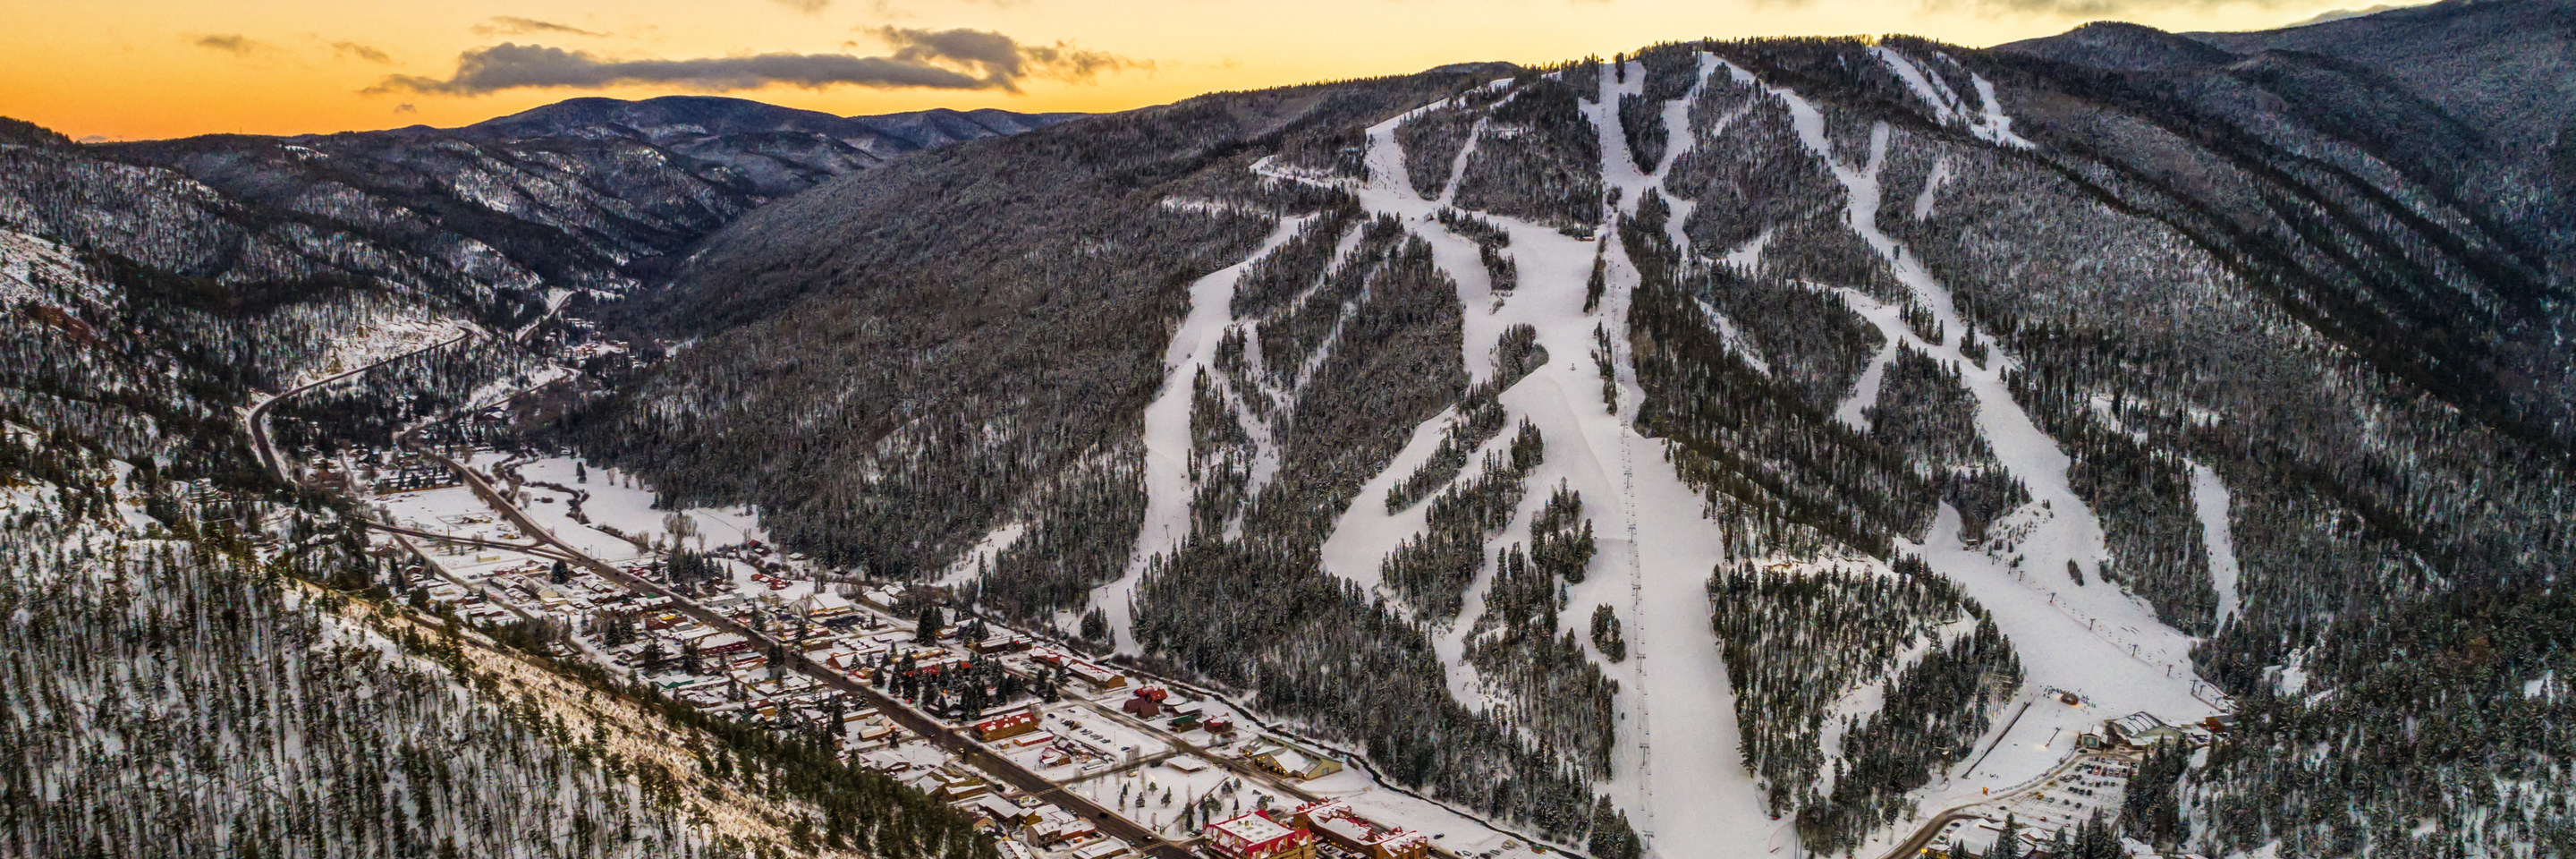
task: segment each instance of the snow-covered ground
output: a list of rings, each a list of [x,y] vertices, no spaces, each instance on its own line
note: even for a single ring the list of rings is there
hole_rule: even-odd
[[[1187,804],[1214,797],[1221,807],[1214,819],[1223,819],[1257,808],[1265,795],[1273,807],[1295,807],[1295,800],[1193,755],[1183,754],[1167,761],[1110,772],[1069,784],[1065,789],[1114,810],[1165,837],[1181,842],[1200,833],[1180,826]]]
[[[527,483],[553,483],[589,493],[581,508],[592,524],[586,525],[569,519],[569,499],[564,492],[527,484],[528,500],[519,506],[532,519],[566,541],[590,551],[603,560],[620,561],[640,554],[632,544],[592,526],[606,526],[636,537],[670,539],[669,520],[674,511],[654,509],[655,492],[638,478],[618,469],[587,464],[570,457],[545,457],[520,463],[513,468]],[[686,544],[693,548],[710,548],[766,538],[756,515],[745,508],[690,508],[676,512],[688,518]],[[480,453],[472,465],[487,470],[499,457]],[[540,502],[539,498],[554,498],[552,503]]]
[[[1934,810],[1975,795],[1972,791],[2019,783],[2048,770],[2074,749],[2075,734],[2099,726],[2099,720],[2144,710],[2170,720],[2201,718],[2217,709],[2195,695],[2202,687],[2187,656],[2193,640],[2158,621],[2148,606],[2097,575],[2105,552],[2100,522],[2070,486],[2067,454],[2011,399],[2002,375],[2015,361],[1998,347],[1983,365],[1966,360],[1954,335],[1927,342],[1886,307],[1870,307],[1846,291],[1845,296],[1886,336],[1955,366],[1977,403],[1977,426],[2007,471],[2027,486],[2033,499],[1997,524],[2017,537],[2013,559],[1961,544],[1958,514],[1945,505],[1923,544],[1900,541],[1987,608],[2014,646],[2026,670],[2025,703],[2051,689],[2077,692],[2086,706],[2015,703],[1974,756],[1928,792],[1922,806]],[[1865,163],[1843,161],[1818,109],[1788,89],[1764,86],[1789,112],[1800,139],[1847,191],[1847,225],[1877,253],[1916,303],[1930,310],[1944,333],[1966,330],[1947,289],[1903,246],[1877,228],[1884,189],[1879,179],[1890,136],[1884,123],[1872,128]],[[1982,137],[2007,145],[2017,144],[1988,87],[1979,80],[1982,105],[1971,120]],[[2065,572],[2071,562],[2089,573],[2080,587]],[[1738,81],[1765,86],[1746,71],[1732,69]],[[1896,64],[1903,58],[1882,50],[1882,58]],[[1917,89],[1935,100],[1947,92]]]
[[[1372,213],[1394,215],[1431,243],[1441,267],[1457,280],[1466,312],[1464,358],[1479,380],[1490,370],[1486,358],[1503,328],[1533,324],[1551,361],[1501,397],[1513,421],[1531,420],[1547,438],[1547,460],[1531,474],[1518,517],[1494,545],[1527,539],[1527,519],[1560,480],[1581,493],[1602,537],[1592,577],[1570,589],[1564,624],[1577,627],[1597,605],[1610,604],[1628,631],[1633,658],[1603,670],[1621,683],[1622,746],[1607,788],[1658,855],[1747,854],[1784,844],[1740,764],[1731,695],[1709,624],[1704,582],[1722,553],[1701,499],[1663,464],[1661,444],[1637,435],[1629,423],[1641,395],[1625,350],[1624,319],[1637,276],[1614,237],[1607,253],[1609,292],[1596,314],[1580,310],[1595,245],[1539,225],[1484,213],[1507,229],[1522,287],[1497,299],[1488,287],[1473,244],[1431,221],[1442,200],[1424,200],[1410,188],[1394,131],[1409,115],[1369,129],[1368,181],[1349,185]],[[2007,470],[2030,487],[2034,500],[1998,525],[2017,535],[2018,556],[2006,560],[1960,543],[1956,512],[1945,509],[1926,542],[1906,545],[1984,604],[2016,646],[2030,681],[1971,759],[1921,797],[1928,810],[2045,773],[2073,750],[2074,736],[2107,718],[2143,710],[2176,720],[2213,713],[2187,660],[2191,639],[2156,621],[2150,608],[2094,575],[2080,588],[2062,573],[2069,561],[2095,572],[2105,556],[2100,523],[2068,484],[2066,455],[2009,396],[2001,379],[2012,358],[2000,354],[1981,366],[1964,361],[1955,337],[1928,343],[1902,322],[1900,308],[1841,290],[1890,340],[1837,415],[1856,425],[1898,343],[1959,364],[1978,405],[1977,424]],[[1947,291],[1904,247],[1877,229],[1889,132],[1883,126],[1837,150],[1816,107],[1710,55],[1702,57],[1702,87],[1716,73],[1762,88],[1788,110],[1801,138],[1844,187],[1847,222],[1948,332],[1965,329]],[[1408,445],[1343,514],[1324,550],[1327,571],[1374,589],[1384,554],[1424,527],[1420,509],[1389,515],[1378,502],[1386,486],[1412,471],[1437,443],[1443,416],[1416,428]],[[1603,178],[1630,208],[1691,145],[1725,146],[1723,122],[1706,142],[1690,138],[1684,100],[1668,104],[1663,116],[1674,144],[1649,173],[1632,162],[1614,112],[1619,95],[1643,90],[1643,67],[1632,64],[1624,84],[1604,74],[1602,98],[1585,107],[1599,130]],[[2002,146],[2024,146],[1986,85],[1971,104],[1908,58],[1887,51],[1881,56],[1947,122]],[[1462,662],[1464,632],[1480,614],[1491,562],[1471,585],[1461,618],[1436,636],[1461,700],[1482,704],[1481,683]],[[1607,330],[1618,353],[1619,409],[1605,409],[1588,356],[1596,324]],[[1952,172],[1937,166],[1911,200],[1913,214],[1928,214]],[[2084,705],[2032,704],[2044,689],[2083,695]],[[1753,266],[1760,251],[1750,249],[1731,261]],[[1867,153],[1858,165],[1842,160],[1845,151]]]
[[[2222,623],[2237,613],[2240,603],[2238,587],[2239,569],[2230,528],[2230,494],[2213,468],[2195,462],[2191,467],[2193,505],[2202,528],[2208,568],[2217,597],[2216,618]]]
[[[1550,360],[1500,397],[1512,423],[1529,420],[1546,438],[1546,452],[1509,527],[1490,546],[1527,540],[1528,520],[1559,482],[1581,493],[1601,548],[1587,581],[1570,587],[1561,626],[1580,629],[1596,606],[1609,605],[1623,623],[1633,656],[1622,664],[1595,660],[1620,686],[1621,745],[1603,789],[1625,810],[1654,856],[1749,855],[1780,849],[1794,838],[1762,812],[1753,780],[1741,765],[1732,694],[1710,625],[1705,581],[1723,553],[1703,499],[1665,465],[1662,443],[1638,435],[1631,422],[1642,396],[1626,346],[1625,319],[1638,274],[1614,235],[1606,244],[1607,295],[1594,313],[1581,308],[1597,245],[1541,225],[1481,212],[1508,232],[1521,284],[1511,294],[1492,291],[1475,244],[1435,221],[1487,131],[1479,124],[1435,200],[1412,189],[1395,129],[1436,104],[1369,128],[1365,181],[1323,179],[1261,163],[1254,168],[1272,179],[1334,185],[1355,192],[1370,214],[1394,216],[1431,245],[1438,266],[1456,281],[1464,314],[1463,360],[1475,380],[1489,377],[1489,353],[1506,327],[1531,324]],[[1995,524],[2015,539],[2011,556],[1961,543],[1957,513],[1945,507],[1924,542],[1899,541],[1983,604],[2016,647],[2029,681],[1973,755],[1917,797],[1927,814],[2046,774],[2073,752],[2075,735],[2141,709],[2175,721],[2213,713],[2187,658],[2191,639],[2157,621],[2148,606],[2098,577],[2105,550],[2100,522],[2070,487],[2066,453],[2008,396],[2002,376],[2014,359],[1999,352],[1981,365],[1965,361],[1957,337],[1929,343],[1902,321],[1899,306],[1836,289],[1889,340],[1836,415],[1855,426],[1900,343],[1957,365],[1977,404],[1976,423],[2006,469],[2030,488],[2032,501]],[[1693,95],[1717,76],[1756,88],[1787,111],[1800,138],[1843,188],[1846,222],[1945,331],[1966,330],[1947,290],[1901,245],[1876,227],[1887,190],[1879,179],[1892,134],[1881,124],[1863,141],[1830,141],[1819,108],[1711,55],[1702,55]],[[1447,412],[1413,428],[1407,444],[1342,513],[1322,552],[1327,572],[1381,592],[1380,565],[1386,554],[1425,526],[1422,504],[1390,515],[1379,499],[1437,447]],[[1696,140],[1688,128],[1688,97],[1663,105],[1670,146],[1661,161],[1642,170],[1630,156],[1615,113],[1619,95],[1642,92],[1646,71],[1632,62],[1624,78],[1602,74],[1600,98],[1583,106],[1598,133],[1604,182],[1630,210],[1692,146],[1722,146],[1741,108]],[[1149,447],[1181,453],[1148,461],[1186,461],[1186,384],[1225,320],[1198,312],[1232,290],[1233,269],[1193,286],[1193,314],[1171,347],[1159,441],[1155,411],[1147,412]],[[1877,55],[1941,121],[1999,146],[2024,147],[1988,83],[1971,78],[1976,95],[1965,99],[1924,61],[1882,48]],[[1465,636],[1481,612],[1493,569],[1489,559],[1469,587],[1460,617],[1432,631],[1460,700],[1484,707],[1494,692],[1463,663]],[[1161,523],[1185,522],[1186,478],[1149,480],[1157,501],[1139,544],[1139,559],[1168,544]],[[2233,609],[2233,562],[2224,537],[2224,488],[2196,475],[2216,569],[2227,554],[2222,592]],[[1617,408],[1603,404],[1592,354],[1596,326],[1607,333],[1615,351]],[[1908,207],[1917,218],[1928,215],[1954,171],[1938,160]],[[1848,689],[1847,708],[1874,709],[1884,690]],[[1756,267],[1768,235],[1721,260]],[[1122,621],[1125,590],[1113,584],[1096,601]],[[2059,689],[2082,696],[2073,706],[2042,696]],[[2064,572],[2070,561],[2089,572],[2079,587]],[[1675,201],[1674,230],[1689,217],[1688,201]],[[1881,834],[1884,841],[1911,832],[1910,820]]]
[[[1767,851],[1776,825],[1761,810],[1753,781],[1741,766],[1732,697],[1711,627],[1705,582],[1722,552],[1701,498],[1663,465],[1661,443],[1638,436],[1629,422],[1642,395],[1625,352],[1625,309],[1638,277],[1614,238],[1607,256],[1609,290],[1596,313],[1581,309],[1596,245],[1537,224],[1485,213],[1509,232],[1520,288],[1496,299],[1472,242],[1432,220],[1441,202],[1423,199],[1410,188],[1394,131],[1410,114],[1369,129],[1368,180],[1353,187],[1370,213],[1396,216],[1433,246],[1435,261],[1458,282],[1464,313],[1463,357],[1474,379],[1489,377],[1491,351],[1504,330],[1518,323],[1534,326],[1550,360],[1500,397],[1513,423],[1530,420],[1546,439],[1545,461],[1532,472],[1514,521],[1495,544],[1526,540],[1531,516],[1560,481],[1583,495],[1601,550],[1585,583],[1571,587],[1562,626],[1580,629],[1596,605],[1607,604],[1620,614],[1633,654],[1624,664],[1600,663],[1621,688],[1617,704],[1627,725],[1606,790],[1627,813],[1654,855],[1666,856],[1748,855]],[[1374,588],[1384,554],[1424,525],[1419,511],[1387,516],[1381,502],[1385,486],[1411,472],[1436,444],[1444,414],[1417,428],[1408,447],[1357,496],[1326,545],[1325,566],[1331,573]],[[1642,69],[1634,66],[1624,86],[1603,75],[1603,98],[1586,108],[1600,135],[1605,179],[1632,203],[1657,179],[1636,170],[1614,116],[1617,96],[1642,88]],[[1463,630],[1473,627],[1494,570],[1488,561],[1471,585],[1462,616],[1438,638],[1442,654],[1452,661],[1453,690],[1472,700],[1476,683],[1460,662]],[[1605,326],[1618,350],[1619,405],[1615,413],[1601,398],[1599,377],[1591,363],[1595,326]],[[1467,842],[1442,841],[1445,850],[1491,850],[1516,839],[1486,834]],[[1677,142],[1687,141],[1686,112],[1668,109],[1664,116]]]
[[[1156,398],[1144,411],[1144,431],[1147,507],[1129,565],[1121,577],[1094,590],[1090,602],[1105,613],[1119,652],[1137,653],[1129,603],[1151,559],[1176,547],[1188,535],[1194,486],[1188,469],[1191,450],[1190,418],[1194,379],[1201,368],[1212,370],[1216,349],[1229,322],[1236,284],[1253,264],[1295,236],[1312,216],[1283,219],[1256,252],[1244,260],[1200,278],[1189,287],[1189,311],[1167,347],[1164,359],[1167,374]]]

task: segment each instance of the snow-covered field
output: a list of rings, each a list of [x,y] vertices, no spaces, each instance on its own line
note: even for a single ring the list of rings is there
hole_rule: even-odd
[[[1068,785],[1065,789],[1116,811],[1170,839],[1182,840],[1199,834],[1180,825],[1188,803],[1214,798],[1221,807],[1214,818],[1219,820],[1258,808],[1265,796],[1273,807],[1295,807],[1296,801],[1194,755],[1184,754],[1163,762],[1107,773]]]
[[[558,456],[537,459],[517,464],[513,470],[527,482],[521,510],[557,536],[605,560],[620,561],[640,555],[635,545],[593,526],[605,526],[631,536],[668,541],[674,538],[668,527],[674,511],[685,517],[688,536],[679,539],[691,548],[703,549],[765,538],[756,515],[746,509],[691,508],[679,511],[653,509],[655,493],[637,478],[617,469],[580,463],[575,458]],[[557,484],[589,493],[581,508],[591,523],[586,525],[569,519],[569,498],[563,493],[534,483]],[[487,470],[499,457],[480,453],[472,464]]]

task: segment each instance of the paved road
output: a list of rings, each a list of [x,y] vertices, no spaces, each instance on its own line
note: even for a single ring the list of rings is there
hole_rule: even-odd
[[[1091,821],[1104,833],[1125,841],[1157,859],[1197,859],[1191,851],[998,755],[914,709],[838,671],[814,663],[789,648],[789,666],[833,688],[859,696],[906,728],[1015,788],[1065,808]],[[369,528],[403,536],[441,540],[574,562],[630,589],[670,597],[683,612],[710,625],[766,646],[776,641],[731,619],[707,610],[663,587],[584,553],[537,524],[467,466],[434,450],[416,448],[460,474],[469,488],[539,543],[519,544],[438,534],[358,517]],[[255,405],[246,414],[245,424],[260,462],[289,484],[297,482],[277,455],[265,423],[266,412],[278,402],[319,387],[338,382],[412,354],[458,343],[478,333],[470,332],[297,387]],[[1319,798],[1276,775],[1185,741],[1153,725],[1130,719],[1111,708],[1094,708],[1159,737],[1173,746],[1263,783],[1279,793],[1308,803]],[[1455,853],[1434,846],[1436,856],[1454,859]],[[399,433],[396,442],[411,447],[411,434]]]
[[[265,424],[266,413],[275,404],[312,389],[344,380],[413,354],[458,343],[477,334],[469,330],[453,338],[387,357],[351,370],[290,389],[251,407],[245,415],[245,424],[252,440],[255,453],[263,465],[291,485],[297,482],[285,469],[282,461],[276,454]]]
[[[1190,851],[998,755],[912,708],[842,673],[814,663],[790,649],[788,665],[830,687],[858,696],[897,722],[973,766],[1018,789],[1065,808],[1089,820],[1104,833],[1127,842],[1157,859],[1197,859]],[[404,536],[443,540],[574,562],[631,589],[669,597],[684,612],[712,626],[767,646],[778,642],[727,617],[711,612],[659,585],[590,556],[536,524],[468,467],[435,451],[422,450],[462,476],[469,489],[539,543],[524,545],[437,534],[361,518],[367,527]],[[260,463],[290,485],[297,482],[276,453],[264,419],[276,403],[318,387],[338,382],[415,353],[454,344],[475,335],[469,331],[455,338],[396,355],[297,387],[255,405],[245,413],[245,425]],[[409,446],[408,432],[397,439]]]
[[[976,769],[996,777],[1012,787],[1051,802],[1089,820],[1104,833],[1120,839],[1159,859],[1196,859],[1190,851],[1081,796],[1066,791],[1040,775],[998,755],[904,703],[841,672],[815,663],[793,648],[784,648],[789,667],[830,687],[863,699],[907,729],[924,737]],[[764,646],[784,643],[675,593],[660,583],[629,574],[622,569],[588,555],[539,526],[477,474],[456,460],[431,450],[421,450],[461,475],[469,488],[528,535],[565,553],[573,562],[629,589],[667,597],[684,613],[701,622]]]
[[[2024,794],[2043,789],[2050,782],[2089,760],[2117,755],[2079,754],[2067,759],[2040,775],[2000,792],[1981,797],[1974,802],[1947,809],[1924,824],[1905,842],[1883,855],[1881,859],[1913,859],[1948,823],[1964,818],[1979,816],[1971,812],[1978,807],[2007,802]]]
[[[551,545],[511,543],[480,538],[449,535],[360,518],[357,521],[367,528],[392,534],[513,552],[528,555],[569,561],[574,559]]]

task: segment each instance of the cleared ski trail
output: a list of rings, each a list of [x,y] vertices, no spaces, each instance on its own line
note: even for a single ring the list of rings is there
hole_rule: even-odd
[[[2027,486],[2033,499],[1995,527],[2024,535],[2011,560],[1961,543],[1958,514],[1945,505],[1925,542],[1898,541],[1989,609],[2026,667],[2025,700],[2051,690],[2074,691],[2086,701],[2079,707],[2043,702],[2014,722],[2008,733],[1983,739],[1979,748],[1992,747],[1972,772],[1952,772],[1932,789],[1923,807],[1938,808],[1979,788],[2014,784],[2045,771],[2073,748],[2074,735],[2099,720],[2143,710],[2168,718],[2196,718],[2215,709],[2194,696],[2200,685],[2189,660],[2190,638],[2158,621],[2147,606],[2098,576],[2105,550],[2100,521],[2070,486],[2068,456],[2009,395],[2002,372],[2015,362],[1998,347],[1983,366],[1964,359],[1956,332],[1966,330],[1950,294],[1905,247],[1876,226],[1883,200],[1878,172],[1890,140],[1886,124],[1873,126],[1865,163],[1854,165],[1838,157],[1820,110],[1787,88],[1768,86],[1738,68],[1735,79],[1762,87],[1786,109],[1801,141],[1847,192],[1846,224],[1875,251],[1916,303],[1928,309],[1939,323],[1940,342],[1925,340],[1884,307],[1872,307],[1846,290],[1845,297],[1888,337],[1956,366],[1977,404],[1976,423],[2005,469]],[[2003,146],[2017,143],[1985,83],[1979,80],[1982,105],[1973,115],[1963,109],[1952,114]],[[2070,561],[2086,571],[2087,586],[2077,586],[2065,572]]]
[[[2237,614],[2240,604],[2238,584],[2240,570],[2236,556],[2230,526],[2230,495],[2216,472],[2207,465],[2193,462],[2191,469],[2193,502],[2196,515],[2202,527],[2208,568],[2218,600],[2215,616],[2222,623]]]
[[[1481,212],[1509,232],[1521,288],[1498,297],[1490,288],[1473,243],[1438,226],[1432,215],[1453,197],[1485,129],[1449,165],[1450,181],[1430,200],[1411,188],[1394,131],[1414,113],[1369,128],[1364,180],[1320,180],[1277,171],[1273,178],[1334,183],[1355,193],[1369,213],[1394,216],[1431,244],[1438,266],[1456,280],[1464,314],[1463,360],[1472,378],[1488,378],[1490,349],[1506,327],[1531,324],[1550,358],[1500,397],[1512,424],[1530,421],[1547,440],[1510,527],[1491,542],[1459,618],[1432,626],[1435,643],[1451,665],[1451,691],[1473,707],[1498,703],[1462,656],[1491,576],[1493,548],[1527,539],[1527,521],[1559,483],[1581,493],[1600,548],[1585,582],[1569,586],[1560,627],[1581,630],[1596,606],[1609,605],[1622,621],[1633,654],[1624,664],[1595,660],[1619,684],[1620,746],[1602,790],[1629,815],[1652,856],[1762,855],[1795,839],[1764,813],[1754,781],[1743,768],[1732,692],[1710,623],[1705,581],[1724,555],[1700,494],[1682,483],[1662,457],[1663,444],[1637,434],[1631,422],[1642,396],[1627,349],[1626,316],[1639,275],[1615,235],[1604,246],[1607,292],[1595,313],[1581,310],[1596,243],[1522,220]],[[1899,541],[1986,606],[2024,661],[2028,682],[2018,707],[2051,689],[2077,692],[2085,704],[2030,706],[2012,727],[1979,739],[1976,771],[1946,773],[1918,797],[1925,808],[1944,807],[1984,786],[2014,784],[2050,769],[2071,746],[2075,730],[2140,709],[2177,719],[2208,713],[2188,664],[2189,638],[2158,622],[2144,604],[2097,578],[2105,547],[2099,521],[2070,487],[2066,453],[2009,397],[2002,375],[2014,360],[1999,351],[1983,366],[1965,361],[1954,336],[1930,341],[1902,321],[1899,305],[1836,289],[1889,339],[1837,417],[1859,426],[1894,350],[1905,344],[1958,367],[1977,404],[1976,423],[2006,469],[2029,487],[2034,500],[1996,524],[2022,535],[2011,557],[1960,541],[1957,513],[1946,508],[1923,542]],[[1845,221],[1947,333],[1966,329],[1949,293],[1906,248],[1877,229],[1884,196],[1878,177],[1893,137],[1884,125],[1838,152],[1815,105],[1705,53],[1692,94],[1660,106],[1671,144],[1663,158],[1641,170],[1616,122],[1617,99],[1643,89],[1644,68],[1632,62],[1623,81],[1605,69],[1599,98],[1582,106],[1598,135],[1603,181],[1630,210],[1692,146],[1724,146],[1743,108],[1695,138],[1686,107],[1718,73],[1755,89],[1787,111],[1802,143],[1830,169],[1844,193]],[[1323,551],[1326,571],[1383,593],[1378,568],[1387,552],[1424,528],[1421,505],[1390,516],[1383,508],[1384,488],[1416,468],[1438,442],[1446,413],[1413,428],[1409,442],[1339,517]],[[1983,80],[1966,99],[1925,65],[1892,53],[1883,57],[1938,117],[2000,146],[2024,146]],[[1941,186],[1960,179],[1941,161],[1922,192],[1894,203],[1899,215],[1929,216]],[[1616,404],[1605,403],[1591,357],[1597,325],[1612,341]],[[1717,262],[1758,265],[1759,241]],[[1687,221],[1692,203],[1667,195],[1676,225]],[[2087,572],[2088,586],[2077,587],[2064,573],[2070,560]],[[1880,837],[1900,837],[1911,827],[1901,822]],[[1732,327],[1712,314],[1712,329]]]
[[[1156,397],[1144,412],[1144,433],[1147,507],[1129,564],[1119,579],[1093,589],[1089,604],[1105,613],[1119,653],[1139,652],[1133,633],[1131,601],[1139,580],[1154,556],[1169,552],[1188,536],[1194,482],[1188,470],[1191,442],[1189,425],[1193,384],[1198,369],[1212,366],[1215,350],[1229,323],[1234,289],[1247,269],[1296,235],[1313,216],[1283,219],[1257,250],[1242,261],[1200,278],[1189,287],[1189,311],[1165,350],[1164,364],[1168,371]]]
[[[1763,814],[1752,777],[1741,766],[1732,694],[1710,624],[1705,582],[1721,555],[1715,527],[1703,517],[1704,500],[1663,465],[1661,443],[1637,435],[1628,421],[1642,396],[1626,354],[1625,319],[1637,273],[1614,238],[1606,254],[1608,290],[1595,313],[1582,310],[1596,244],[1527,221],[1480,212],[1508,231],[1521,286],[1497,300],[1471,242],[1440,227],[1432,217],[1457,188],[1455,180],[1431,201],[1410,189],[1394,131],[1409,114],[1368,129],[1367,180],[1347,184],[1370,213],[1396,216],[1433,246],[1435,261],[1456,280],[1465,314],[1462,357],[1476,381],[1490,377],[1490,352],[1505,328],[1528,323],[1550,358],[1500,397],[1512,424],[1530,421],[1546,439],[1545,461],[1533,470],[1512,524],[1492,541],[1459,619],[1435,630],[1436,645],[1451,662],[1452,691],[1473,706],[1484,705],[1487,691],[1462,654],[1492,575],[1491,548],[1527,540],[1528,521],[1560,483],[1581,493],[1600,548],[1585,582],[1570,587],[1560,627],[1585,630],[1594,606],[1608,604],[1620,616],[1632,653],[1624,664],[1594,658],[1619,685],[1620,745],[1603,791],[1626,812],[1653,856],[1751,855],[1766,850],[1778,825]],[[1381,503],[1385,487],[1413,470],[1436,444],[1445,414],[1415,428],[1411,441],[1341,515],[1323,553],[1327,572],[1376,589],[1384,555],[1423,527],[1421,507],[1389,516]],[[1625,84],[1604,75],[1602,98],[1583,107],[1600,138],[1603,175],[1631,206],[1689,144],[1685,98],[1662,111],[1674,147],[1652,175],[1638,171],[1615,119],[1617,96],[1642,88],[1643,69],[1632,64]],[[1591,354],[1596,324],[1610,333],[1616,355],[1618,409],[1604,402]],[[1463,175],[1464,157],[1452,164],[1453,180]],[[1713,58],[1702,59],[1703,74],[1718,67]]]

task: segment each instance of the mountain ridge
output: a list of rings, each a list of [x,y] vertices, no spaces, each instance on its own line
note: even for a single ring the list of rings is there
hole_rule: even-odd
[[[1227,93],[872,158],[857,141],[950,141],[1019,120],[940,111],[869,122],[727,99],[575,100],[461,129],[78,146],[28,126],[0,126],[0,349],[0,477],[32,476],[29,514],[274,537],[276,569],[358,591],[381,580],[355,523],[391,495],[325,491],[329,461],[396,461],[399,430],[507,463],[545,456],[564,500],[616,488],[671,532],[598,537],[703,573],[729,568],[682,548],[688,508],[721,506],[806,569],[981,628],[986,619],[1201,687],[1363,759],[1374,777],[1529,839],[1607,859],[1923,847],[1961,816],[2017,817],[2083,859],[2120,855],[2114,832],[2173,855],[2511,855],[2576,833],[2562,749],[2576,740],[2576,597],[2558,568],[2574,556],[2576,289],[2561,76],[2575,34],[2557,0],[2446,3],[2256,34],[2175,34],[2115,23],[1983,50],[1911,38],[1692,40],[1546,67],[1446,66],[1419,74]],[[231,507],[145,499],[159,480],[227,485],[253,499]],[[242,415],[272,425],[287,464],[275,476],[239,450]],[[2168,731],[2208,753],[2087,751]],[[355,367],[371,368],[272,409],[260,397]],[[66,579],[38,553],[0,556],[39,582]]]

